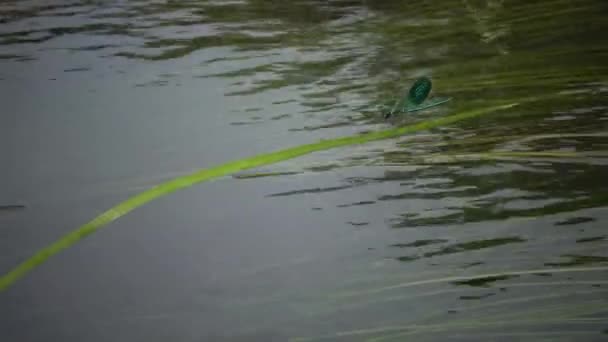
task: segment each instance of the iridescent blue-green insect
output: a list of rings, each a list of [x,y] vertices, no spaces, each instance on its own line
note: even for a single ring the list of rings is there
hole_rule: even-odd
[[[407,97],[401,100],[397,100],[391,110],[384,115],[385,119],[387,119],[397,113],[404,113],[417,111],[435,106],[447,102],[452,99],[441,97],[437,98],[433,98],[425,102],[432,88],[432,81],[427,77],[422,77],[417,79],[408,91]]]

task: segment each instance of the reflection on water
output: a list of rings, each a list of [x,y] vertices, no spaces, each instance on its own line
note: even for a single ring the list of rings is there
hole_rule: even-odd
[[[5,1],[0,4],[0,95],[7,108],[0,134],[9,138],[8,162],[16,167],[1,170],[0,220],[2,272],[67,230],[126,196],[166,178],[221,161],[317,140],[411,123],[500,102],[538,97],[506,111],[390,141],[321,153],[202,186],[124,220],[127,227],[108,227],[107,235],[93,236],[75,252],[44,266],[15,289],[0,295],[0,338],[18,341],[58,340],[284,341],[288,339],[346,341],[539,340],[601,339],[606,332],[607,236],[604,227],[608,202],[608,85],[607,2],[591,0],[530,2],[517,0],[383,1],[78,1]],[[380,110],[404,94],[417,76],[431,76],[437,95],[454,97],[451,103],[389,122],[383,121]]]

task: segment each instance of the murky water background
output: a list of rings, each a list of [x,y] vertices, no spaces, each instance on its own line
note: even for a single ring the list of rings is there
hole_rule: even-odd
[[[608,3],[600,0],[510,1],[4,1],[0,5],[0,205],[26,205],[0,210],[0,269],[3,273],[44,246],[122,200],[164,180],[227,161],[310,142],[420,121],[532,95],[541,99],[481,118],[397,139],[318,153],[258,170],[271,176],[246,174],[206,183],[162,198],[139,209],[50,260],[0,296],[0,340],[5,341],[284,341],[290,338],[337,341],[599,341],[608,339],[608,234],[606,228],[608,196],[608,38]],[[379,110],[405,91],[416,76],[432,76],[435,94],[455,98],[445,105],[385,123]]]

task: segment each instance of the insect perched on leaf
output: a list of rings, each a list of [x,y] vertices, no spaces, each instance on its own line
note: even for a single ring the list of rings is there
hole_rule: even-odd
[[[408,91],[407,97],[401,100],[398,99],[390,111],[384,114],[384,118],[388,119],[396,113],[404,113],[417,111],[428,108],[433,107],[451,100],[451,98],[447,98],[441,97],[437,98],[433,98],[427,101],[426,100],[432,89],[432,81],[427,77],[422,77],[417,79]]]

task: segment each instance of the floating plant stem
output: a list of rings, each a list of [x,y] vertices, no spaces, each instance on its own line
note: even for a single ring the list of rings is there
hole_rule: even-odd
[[[485,274],[470,276],[457,276],[407,282],[397,284],[369,290],[364,290],[337,295],[337,297],[349,297],[379,293],[387,291],[409,287],[442,283],[490,278],[518,275],[526,275],[544,273],[559,273],[582,272],[604,271],[608,271],[608,266],[600,266],[596,267],[577,267],[555,268],[550,268],[530,270],[521,270],[509,271]]]
[[[322,151],[340,147],[362,144],[369,142],[397,137],[410,133],[421,131],[477,117],[516,106],[519,103],[506,103],[499,105],[473,110],[429,120],[411,125],[321,141],[315,143],[307,144],[233,161],[210,168],[197,171],[191,174],[175,178],[131,197],[106,211],[87,223],[72,231],[40,250],[32,256],[19,264],[0,278],[0,292],[5,290],[32,270],[47,260],[52,256],[69,247],[91,234],[135,209],[157,198],[211,179],[236,173],[236,172],[291,159],[318,151]]]

